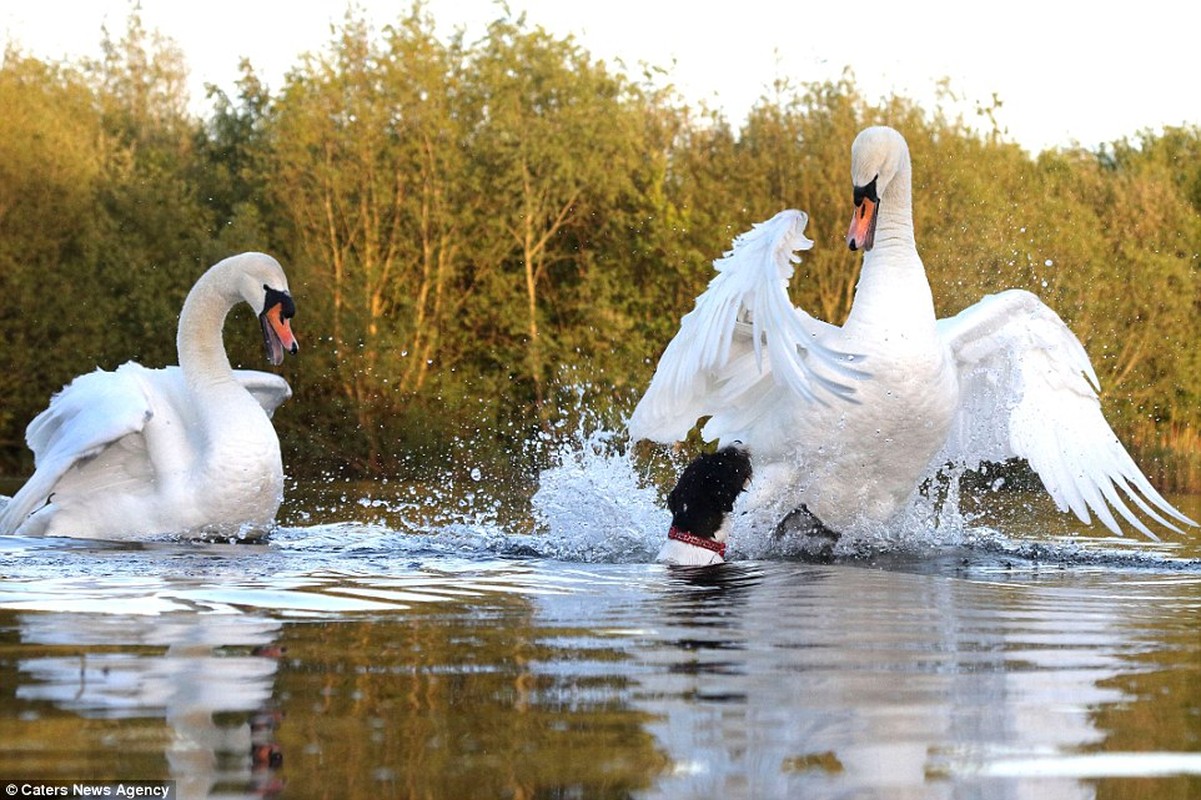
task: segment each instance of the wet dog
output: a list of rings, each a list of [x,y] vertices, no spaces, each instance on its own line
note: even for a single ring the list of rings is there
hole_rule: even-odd
[[[668,507],[673,516],[668,538],[658,554],[659,562],[678,565],[697,566],[723,563],[730,524],[730,515],[737,497],[744,491],[752,476],[750,458],[746,450],[735,446],[729,446],[712,453],[701,455],[686,467],[668,497]]]

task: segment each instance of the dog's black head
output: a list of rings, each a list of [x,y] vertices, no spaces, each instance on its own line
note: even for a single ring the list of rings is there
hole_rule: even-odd
[[[714,453],[701,455],[686,467],[668,498],[668,507],[673,515],[672,526],[680,531],[706,538],[714,538],[738,496],[744,490],[752,475],[750,459],[747,451],[730,445]]]

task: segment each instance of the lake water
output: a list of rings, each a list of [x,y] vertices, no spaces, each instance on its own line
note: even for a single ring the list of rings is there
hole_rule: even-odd
[[[0,780],[173,779],[178,797],[669,798],[1201,798],[1201,553],[1196,534],[1151,542],[1070,536],[1076,527],[1030,498],[1006,497],[1001,521],[981,517],[938,528],[914,527],[831,564],[810,564],[743,542],[725,566],[689,572],[651,563],[668,521],[653,491],[640,488],[625,461],[586,453],[543,475],[532,533],[495,505],[455,488],[454,512],[435,519],[451,495],[378,486],[295,492],[268,544],[108,543],[10,537],[0,545]],[[1201,503],[1183,498],[1185,513],[1201,515]]]

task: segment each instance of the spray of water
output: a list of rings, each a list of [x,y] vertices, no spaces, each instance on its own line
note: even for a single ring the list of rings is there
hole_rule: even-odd
[[[575,436],[561,443],[554,454],[553,465],[542,472],[532,503],[539,530],[553,556],[567,560],[627,562],[653,560],[669,527],[671,515],[662,507],[657,488],[641,479],[629,448],[623,447],[625,435],[601,429],[587,432],[581,424]]]
[[[589,408],[585,390],[577,392],[579,405],[559,427],[535,439],[528,461],[544,464],[520,501],[497,497],[494,478],[476,467],[420,485],[398,487],[368,486],[361,497],[342,492],[326,507],[328,523],[288,529],[272,540],[285,548],[390,559],[399,554],[485,558],[533,558],[585,563],[650,563],[664,542],[671,519],[663,501],[673,475],[650,476],[646,462],[638,459],[623,427],[607,424]],[[1112,551],[1043,529],[1025,532],[982,519],[962,482],[964,471],[947,469],[920,486],[906,512],[884,525],[862,525],[833,542],[813,539],[795,531],[778,531],[778,524],[792,509],[786,492],[766,491],[768,501],[752,508],[746,494],[736,507],[728,559],[733,560],[904,560],[982,558],[1012,562],[1153,566],[1164,563],[1165,554],[1126,546]],[[687,459],[670,457],[671,472],[678,476]]]

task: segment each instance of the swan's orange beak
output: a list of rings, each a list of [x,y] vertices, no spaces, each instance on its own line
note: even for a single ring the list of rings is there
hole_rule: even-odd
[[[290,318],[295,314],[295,306],[289,294],[268,288],[264,310],[260,315],[260,322],[262,327],[267,358],[272,365],[277,366],[281,364],[284,358],[285,351],[294,355],[298,353],[298,342],[290,327]]]
[[[847,236],[848,247],[853,251],[859,250],[868,251],[873,248],[880,200],[877,189],[878,175],[864,186],[855,185],[853,195],[855,208]]]
[[[852,218],[847,236],[848,247],[853,251],[860,250],[867,251],[873,248],[877,217],[878,201],[867,197],[861,197],[856,205]]]

